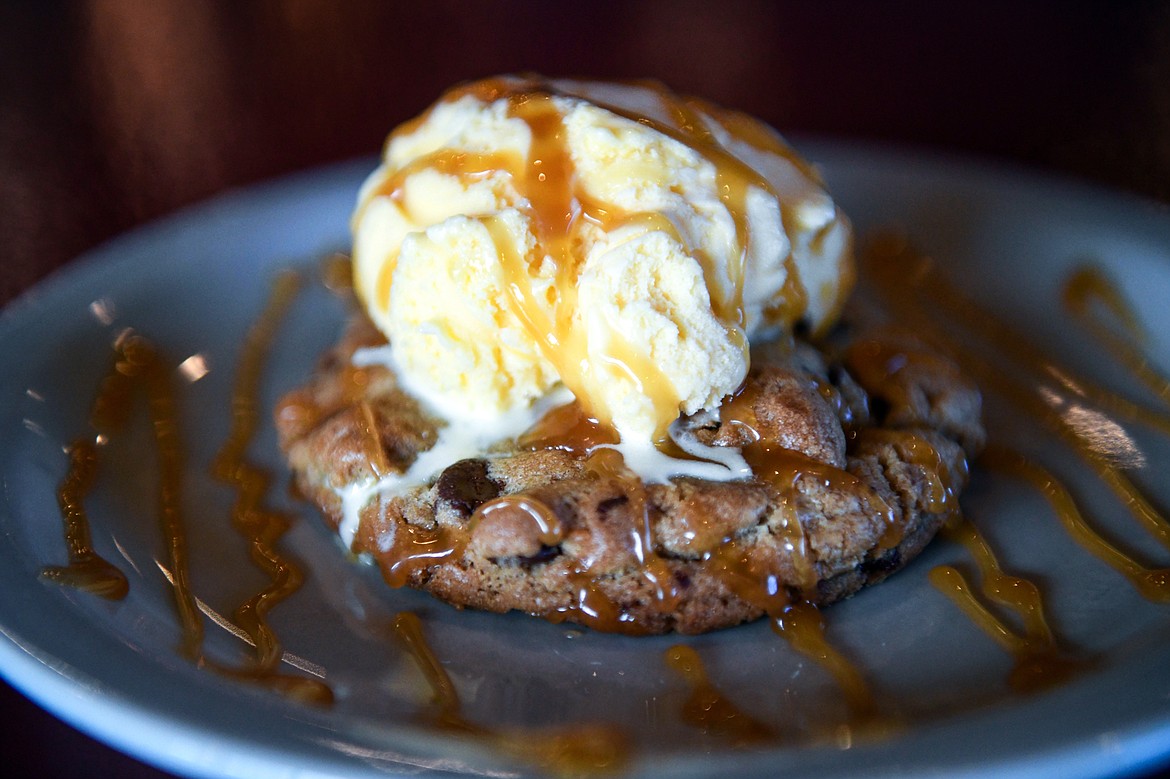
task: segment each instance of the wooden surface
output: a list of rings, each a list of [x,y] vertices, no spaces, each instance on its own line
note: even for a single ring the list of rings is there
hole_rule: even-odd
[[[1091,180],[1170,202],[1170,5],[1147,3],[971,3],[958,10],[946,3],[719,3],[356,2],[212,3],[195,0],[94,1],[69,3],[8,2],[0,5],[0,304],[83,251],[127,229],[223,190],[332,161],[376,153],[388,129],[415,114],[454,82],[511,70],[608,78],[656,77],[674,88],[759,115],[784,132],[897,143],[981,155]],[[7,687],[0,689],[0,752],[11,775],[152,777],[162,775],[99,745],[44,714]]]

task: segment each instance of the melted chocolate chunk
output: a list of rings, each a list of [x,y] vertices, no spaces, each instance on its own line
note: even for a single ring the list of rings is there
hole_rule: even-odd
[[[901,564],[901,555],[897,547],[893,547],[877,558],[864,561],[861,565],[861,570],[867,577],[877,575],[883,575],[888,574],[898,569]]]
[[[437,483],[437,492],[440,499],[449,503],[451,507],[465,517],[470,517],[480,505],[500,495],[501,487],[488,476],[488,463],[481,459],[466,459],[455,463],[444,470]]]

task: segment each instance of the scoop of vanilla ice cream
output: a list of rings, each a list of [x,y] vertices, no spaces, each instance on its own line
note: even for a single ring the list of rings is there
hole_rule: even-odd
[[[744,381],[749,367],[748,339],[773,336],[801,320],[820,330],[835,318],[852,283],[850,228],[811,170],[772,131],[752,119],[677,97],[660,87],[502,78],[456,88],[422,116],[391,134],[381,166],[363,184],[353,220],[355,288],[374,322],[389,337],[389,361],[409,390],[450,419],[492,419],[530,405],[566,386],[591,415],[614,426],[624,443],[654,441],[680,415],[713,408]]]

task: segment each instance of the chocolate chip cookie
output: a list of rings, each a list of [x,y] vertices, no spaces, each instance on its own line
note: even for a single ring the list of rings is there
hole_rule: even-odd
[[[377,564],[391,585],[421,588],[454,605],[503,612],[513,610],[625,633],[704,632],[778,613],[793,601],[830,604],[886,577],[917,555],[953,511],[967,477],[966,462],[983,444],[979,392],[948,359],[901,332],[873,331],[851,335],[835,345],[815,347],[799,339],[753,348],[751,369],[744,386],[715,413],[701,413],[676,423],[681,434],[703,445],[741,453],[751,477],[720,482],[685,476],[647,485],[623,467],[610,432],[586,417],[574,403],[551,410],[532,431],[471,458],[449,463],[421,485],[381,490],[435,443],[440,426],[382,365],[355,366],[354,351],[385,342],[364,315],[356,314],[341,342],[325,356],[312,380],[283,398],[275,414],[280,438],[300,491],[319,506],[334,529],[348,524],[352,552]],[[691,457],[668,440],[662,445],[669,455]]]

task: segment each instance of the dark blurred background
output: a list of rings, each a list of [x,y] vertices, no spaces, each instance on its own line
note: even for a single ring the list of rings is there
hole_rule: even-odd
[[[136,225],[223,190],[336,160],[375,154],[390,127],[416,114],[454,82],[511,70],[608,78],[654,77],[674,88],[758,115],[786,133],[893,143],[984,156],[1084,179],[1170,202],[1170,3],[1088,3],[774,2],[338,2],[331,0],[244,3],[189,0],[93,0],[68,3],[0,1],[0,304],[87,249]],[[8,775],[156,777],[161,774],[93,743],[0,685],[0,750]]]

